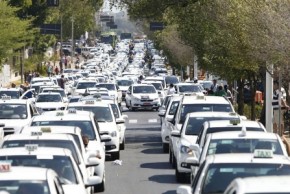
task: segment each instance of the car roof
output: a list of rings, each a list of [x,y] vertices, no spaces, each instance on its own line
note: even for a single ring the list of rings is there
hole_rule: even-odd
[[[56,92],[49,92],[45,93],[39,93],[38,96],[43,95],[47,96],[48,95],[55,95],[60,96],[60,94]]]
[[[51,170],[46,168],[34,167],[13,166],[12,166],[10,171],[8,172],[0,172],[0,180],[47,180],[47,174],[50,172],[54,172]]]
[[[200,95],[191,95],[189,96],[185,95],[183,99],[182,104],[230,104],[230,102],[226,99],[224,97],[218,96],[207,96],[201,95],[199,96],[204,96],[204,98],[202,99],[198,99],[198,96]]]
[[[33,135],[26,133],[23,133],[19,134],[14,134],[5,136],[3,141],[23,140],[73,140],[73,138],[70,134],[66,134],[58,133],[59,134],[53,133],[42,133],[42,135]],[[31,131],[34,132],[36,131]]]
[[[238,117],[240,116],[236,113],[232,112],[209,112],[203,111],[201,112],[192,112],[187,114],[187,117],[191,117],[189,118],[196,117],[231,117],[236,118],[234,117]]]
[[[36,155],[41,156],[39,155],[48,156],[72,156],[71,151],[67,149],[63,148],[42,147],[37,147],[37,149],[32,151],[27,150],[27,148],[25,147],[18,147],[16,148],[2,148],[0,154],[0,156],[6,156],[23,155],[21,156],[30,155]]]
[[[0,88],[0,91],[15,91],[19,92],[20,90],[20,88]]]
[[[79,127],[75,126],[26,126],[21,130],[21,134],[31,134],[32,130],[33,132],[38,131],[45,131],[45,133],[50,133],[54,134],[56,133],[73,134],[81,134],[81,129]]]
[[[245,135],[241,135],[241,131],[223,131],[225,132],[221,132],[213,133],[211,135],[211,139],[277,139],[278,137],[278,135],[274,133],[268,133],[253,131],[246,131]]]
[[[10,104],[27,104],[29,101],[26,99],[16,99],[2,100],[0,97],[0,103],[3,104],[1,103]]]
[[[234,125],[229,122],[231,121],[225,120],[216,120],[214,121],[207,121],[207,122],[210,128],[211,127],[243,127],[241,126],[250,127],[256,127],[260,128],[264,126],[259,122],[257,121],[245,120],[241,120],[240,123]]]
[[[68,108],[75,107],[93,107],[91,106],[96,107],[108,107],[108,104],[104,102],[101,100],[85,100],[77,102],[69,103]]]
[[[92,119],[90,118],[93,114],[92,112],[88,111],[82,111],[76,110],[76,112],[74,113],[70,113],[70,111],[67,110],[63,111],[50,111],[44,112],[40,115],[34,116],[32,122],[41,121],[56,121],[65,120],[80,121],[80,120],[87,121]]]

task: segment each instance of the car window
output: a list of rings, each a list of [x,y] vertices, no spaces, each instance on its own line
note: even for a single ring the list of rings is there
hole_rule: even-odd
[[[156,91],[154,87],[155,86],[137,86],[133,87],[133,93],[136,94],[144,94],[149,93],[147,94],[152,93],[156,93]]]
[[[169,113],[167,114],[171,115],[175,115],[176,112],[179,104],[179,101],[175,102],[172,102],[170,109],[169,108]]]

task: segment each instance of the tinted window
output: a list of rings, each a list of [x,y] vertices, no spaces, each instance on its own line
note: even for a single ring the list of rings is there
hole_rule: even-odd
[[[1,191],[5,191],[8,193],[21,193],[28,190],[29,192],[37,194],[50,194],[47,181],[37,180],[0,180],[0,189]],[[17,179],[17,177],[14,178]]]
[[[182,108],[180,118],[180,123],[182,124],[184,121],[187,114],[193,112],[234,112],[234,110],[232,110],[232,108],[230,104],[185,104],[181,106],[183,107]]]
[[[94,87],[96,86],[96,82],[79,82],[76,88],[77,89],[84,89]]]
[[[90,111],[94,113],[96,118],[98,122],[112,122],[113,120],[113,118],[109,107],[92,107],[94,106],[90,107],[71,107],[71,106],[68,108],[74,108],[78,110]]]
[[[99,84],[95,86],[98,88],[106,88],[111,91],[116,90],[116,88],[114,84]]]
[[[47,92],[53,92],[58,93],[63,97],[65,97],[66,96],[64,90],[58,90],[50,89],[46,89],[41,92],[49,93]]]
[[[151,83],[156,89],[157,90],[162,90],[163,88],[162,89],[162,84],[160,83]]]
[[[25,104],[0,104],[0,119],[26,119],[28,115],[27,110],[27,108]]]
[[[86,135],[91,140],[95,140],[96,138],[95,132],[91,121],[87,121],[79,120],[81,121],[75,120],[61,120],[57,121],[36,121],[32,122],[31,126],[70,126],[79,127],[81,130],[82,135]]]
[[[181,93],[183,93],[190,92],[188,93],[193,92],[201,92],[200,88],[196,85],[184,85],[182,86],[178,86],[180,94]]]
[[[290,166],[281,164],[267,164],[263,163],[259,164],[249,163],[251,164],[245,163],[238,163],[236,164],[226,163],[224,164],[211,164],[205,174],[204,180],[203,182],[202,193],[223,193],[230,182],[236,178],[240,177],[240,178],[256,176],[277,175],[290,175]]]
[[[178,78],[174,76],[166,76],[165,79],[167,85],[172,84],[170,83],[174,84],[179,83]]]
[[[38,95],[37,100],[36,98],[36,102],[61,102],[62,100],[60,95]]]
[[[0,91],[0,97],[5,96],[11,96],[11,99],[19,99],[20,97],[20,91],[11,91],[7,90],[9,91]]]
[[[154,93],[156,93],[156,91],[154,87],[155,86],[136,86],[134,87],[133,88],[133,93],[138,94]]]
[[[242,129],[242,127],[218,127],[214,128],[216,127],[212,127],[207,129],[207,134],[212,133],[227,131],[241,131]],[[256,127],[246,127],[246,130],[249,131],[264,131],[264,129]]]

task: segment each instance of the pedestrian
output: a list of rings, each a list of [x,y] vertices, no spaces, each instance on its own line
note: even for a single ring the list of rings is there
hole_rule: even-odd
[[[55,75],[58,75],[59,74],[59,70],[58,66],[55,66],[54,73],[55,71]]]
[[[176,91],[173,84],[171,83],[168,89],[167,94],[167,95],[171,95],[176,93]]]
[[[48,62],[47,69],[47,73],[48,77],[50,77],[52,73],[52,64],[51,66],[50,62]]]
[[[61,75],[60,81],[59,84],[62,89],[65,89],[65,80],[64,75]]]
[[[64,71],[63,70],[63,63],[61,59],[59,62],[60,72]]]
[[[215,96],[226,96],[227,95],[225,91],[222,86],[218,86],[218,88],[215,93]]]
[[[224,85],[224,90],[228,99],[232,102],[230,103],[233,103],[233,97],[231,91],[229,90],[227,85]]]
[[[278,81],[274,81],[273,86],[274,91],[273,92],[273,99],[272,103],[273,109],[273,129],[274,133],[278,133],[279,127],[279,122],[280,124],[280,134],[283,134],[284,132],[284,114],[289,108],[289,106],[287,104],[286,99],[283,98],[283,95],[281,91],[280,93],[279,87],[279,83]],[[281,112],[280,113],[279,108],[281,108]]]
[[[16,84],[15,83],[11,83],[11,88],[16,88]]]
[[[213,83],[210,88],[213,92],[214,93],[217,91],[218,87],[217,80],[215,79],[212,81]]]

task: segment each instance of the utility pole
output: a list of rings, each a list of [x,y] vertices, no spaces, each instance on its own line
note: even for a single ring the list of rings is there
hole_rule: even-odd
[[[269,72],[267,70],[266,75],[266,93],[265,97],[266,101],[266,119],[265,117],[266,128],[267,132],[273,132],[273,121],[272,123],[273,113],[272,103],[273,97],[273,80],[272,76],[273,72],[273,64],[269,64],[271,65],[267,65]]]
[[[24,58],[25,47],[23,47],[23,53],[21,49],[20,51],[20,72],[21,80],[21,84],[23,84],[24,78],[24,63],[23,65],[24,61],[23,62]]]
[[[74,49],[74,19],[72,15],[71,19],[72,25],[72,30],[71,34],[72,38],[71,47],[72,48],[71,55],[71,66],[73,63]]]

